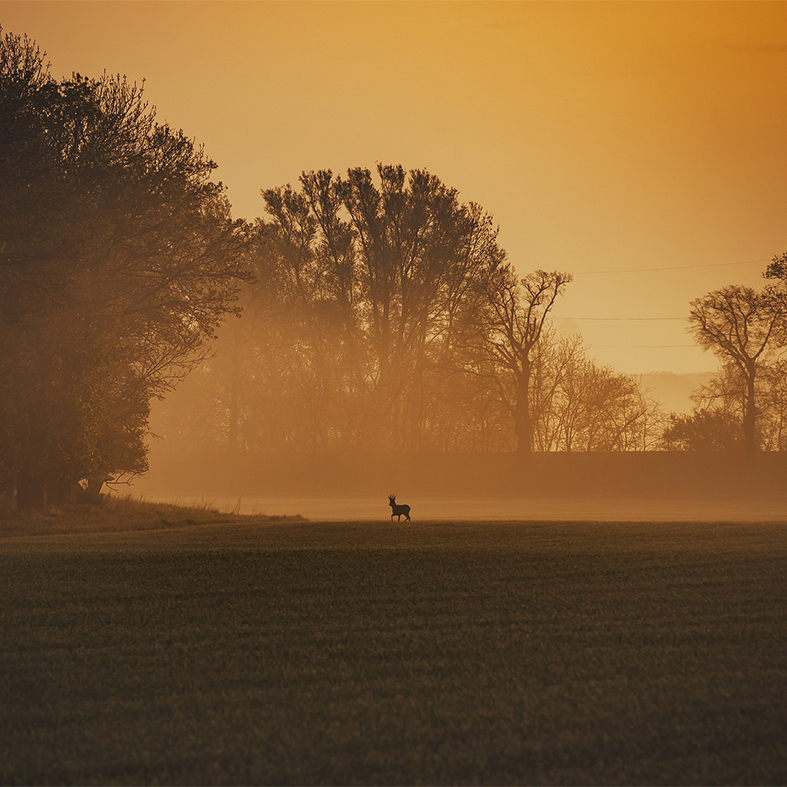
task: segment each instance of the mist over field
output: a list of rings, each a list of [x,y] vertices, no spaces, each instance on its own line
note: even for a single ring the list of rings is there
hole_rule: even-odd
[[[287,454],[229,457],[224,453],[165,453],[163,443],[152,452],[152,473],[132,485],[133,494],[147,499],[211,504],[229,512],[301,514],[315,520],[361,519],[384,520],[390,516],[387,495],[396,493],[398,501],[411,505],[416,520],[471,519],[685,521],[730,521],[783,520],[787,514],[787,460],[782,453],[761,454],[753,465],[744,456],[719,453],[659,452],[619,453],[536,454],[526,457],[506,455],[386,454]]]
[[[648,462],[632,455],[610,463],[609,457],[587,462],[579,470],[558,462],[552,467],[532,463],[530,467],[513,466],[503,458],[432,458],[358,459],[344,456],[321,459],[282,457],[234,472],[220,472],[211,463],[205,472],[181,464],[179,471],[157,476],[157,483],[139,479],[132,488],[133,497],[192,505],[205,505],[242,514],[299,514],[315,521],[350,520],[384,521],[390,517],[387,496],[396,493],[398,502],[410,504],[414,521],[437,520],[509,519],[528,521],[779,521],[787,518],[787,497],[783,482],[787,469],[782,461],[761,464],[753,474],[746,467],[706,461],[700,466],[687,462]]]
[[[569,521],[592,522],[766,522],[782,521],[787,514],[787,494],[745,499],[725,497],[697,498],[668,498],[606,497],[585,499],[567,498],[434,497],[398,494],[397,500],[410,505],[412,522],[495,520],[553,522]],[[164,493],[153,493],[148,497],[143,491],[142,498],[189,506],[205,505],[220,511],[251,515],[300,515],[314,521],[357,521],[376,523],[387,521],[391,514],[386,495],[345,497],[258,495],[252,494],[233,496],[209,495],[168,495]]]

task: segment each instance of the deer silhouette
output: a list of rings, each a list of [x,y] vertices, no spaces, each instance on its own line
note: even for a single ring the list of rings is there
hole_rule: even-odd
[[[397,505],[395,495],[389,495],[389,504],[392,510],[391,519],[392,520],[394,515],[398,515],[398,521],[401,521],[402,514],[406,517],[406,521],[410,521],[410,505],[398,504]]]

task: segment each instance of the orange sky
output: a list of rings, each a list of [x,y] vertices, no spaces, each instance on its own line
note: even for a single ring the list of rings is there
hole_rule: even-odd
[[[0,24],[8,31],[29,33],[47,52],[55,74],[116,72],[147,81],[147,95],[162,119],[196,137],[219,164],[218,176],[227,184],[236,215],[251,218],[261,213],[260,189],[296,180],[302,169],[371,166],[380,161],[427,168],[493,213],[501,227],[500,240],[521,273],[539,268],[569,270],[576,279],[555,312],[561,331],[582,331],[594,357],[623,371],[699,371],[715,368],[715,359],[695,348],[651,346],[692,344],[682,321],[570,320],[565,318],[685,317],[689,300],[730,282],[758,285],[766,260],[787,250],[787,2],[553,2],[0,2]],[[636,268],[681,268],[637,273],[597,273]]]

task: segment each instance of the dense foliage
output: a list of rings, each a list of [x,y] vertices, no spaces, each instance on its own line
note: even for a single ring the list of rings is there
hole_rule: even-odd
[[[88,78],[78,75],[60,81],[52,77],[39,49],[26,38],[0,32],[0,432],[4,482],[16,485],[20,506],[37,506],[66,497],[76,481],[92,474],[145,469],[145,439],[150,398],[162,394],[202,356],[203,348],[232,304],[242,267],[243,226],[231,221],[221,186],[209,180],[215,165],[183,133],[158,123],[143,99],[142,90],[121,77]]]

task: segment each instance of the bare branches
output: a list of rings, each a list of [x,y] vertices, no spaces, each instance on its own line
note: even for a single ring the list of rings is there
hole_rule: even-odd
[[[483,310],[479,319],[479,346],[487,352],[492,360],[513,376],[516,382],[513,409],[519,451],[531,451],[533,446],[535,420],[531,405],[530,383],[532,371],[533,354],[543,334],[548,316],[557,298],[571,280],[570,274],[538,270],[518,280],[510,265],[498,265],[482,280],[483,294]]]
[[[778,334],[784,334],[787,311],[782,293],[775,288],[768,288],[763,292],[757,292],[749,287],[735,285],[722,288],[692,302],[690,316],[690,329],[701,346],[714,352],[723,362],[733,364],[739,372],[742,382],[741,400],[743,415],[742,419],[744,438],[749,453],[753,453],[757,446],[757,419],[759,411],[756,401],[756,392],[760,366],[768,355],[773,355],[781,349],[774,340]],[[776,258],[766,274],[776,278],[780,271],[780,260]]]

